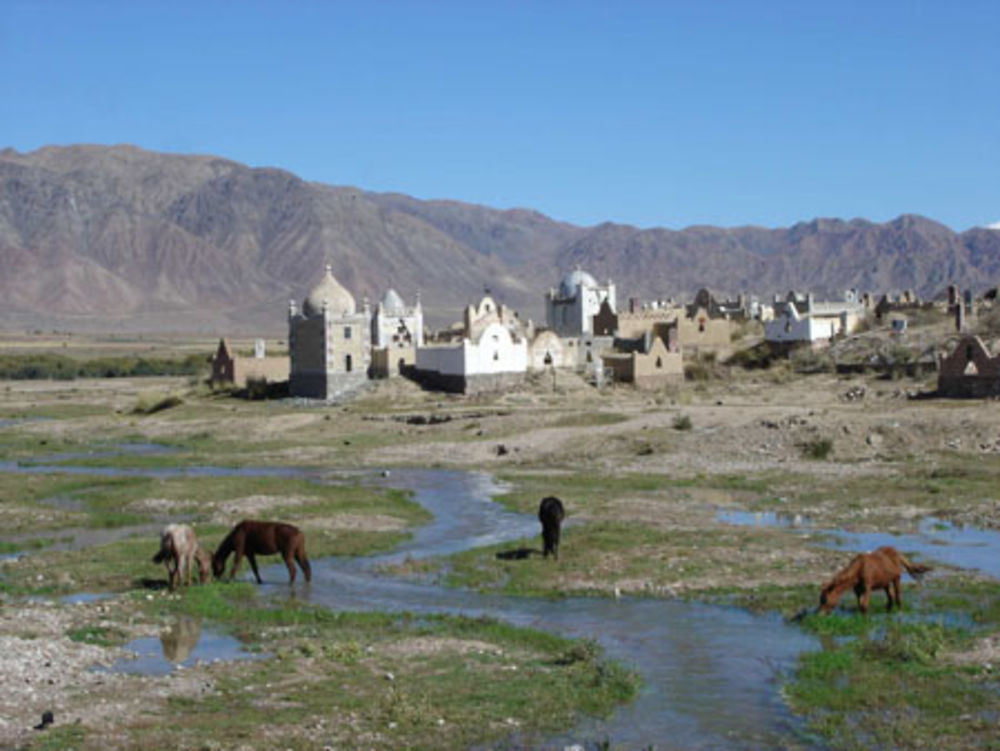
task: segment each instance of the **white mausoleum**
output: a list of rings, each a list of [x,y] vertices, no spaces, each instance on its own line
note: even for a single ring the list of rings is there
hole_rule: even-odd
[[[603,286],[598,284],[591,275],[578,267],[565,275],[557,289],[553,288],[546,295],[546,326],[560,336],[585,336],[593,333],[592,318],[599,311],[602,303],[606,300],[614,312],[616,308],[616,299],[615,286],[610,280]]]

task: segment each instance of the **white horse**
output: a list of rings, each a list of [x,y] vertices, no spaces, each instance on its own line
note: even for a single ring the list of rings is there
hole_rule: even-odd
[[[208,573],[207,567],[208,555],[200,549],[192,527],[185,524],[169,524],[162,530],[160,549],[152,559],[154,563],[164,563],[167,570],[170,588],[175,589],[182,584],[190,585],[195,565],[199,566],[199,578],[202,583],[206,581]]]

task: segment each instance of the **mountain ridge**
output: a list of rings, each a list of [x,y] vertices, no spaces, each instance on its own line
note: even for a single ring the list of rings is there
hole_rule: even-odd
[[[309,181],[277,167],[252,167],[211,155],[164,154],[129,145],[47,146],[32,152],[0,151],[0,326],[185,331],[204,333],[283,332],[288,299],[301,300],[329,261],[337,278],[359,299],[377,300],[392,286],[409,302],[419,293],[432,324],[453,320],[486,289],[528,317],[541,318],[544,293],[577,264],[599,279],[613,278],[621,297],[688,297],[703,286],[724,295],[746,292],[765,298],[797,288],[831,296],[851,287],[880,294],[911,289],[923,297],[940,294],[948,283],[985,290],[1000,273],[1000,231],[977,228],[958,233],[929,218],[907,213],[882,224],[865,219],[816,218],[784,228],[691,226],[683,229],[643,228],[608,221],[587,228],[559,221],[527,207],[499,209],[447,199],[421,200],[398,192],[382,193]]]

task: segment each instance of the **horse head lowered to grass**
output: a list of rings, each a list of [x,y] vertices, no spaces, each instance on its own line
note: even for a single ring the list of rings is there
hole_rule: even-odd
[[[256,555],[266,555],[281,554],[289,571],[290,583],[294,583],[296,578],[296,561],[302,570],[307,582],[311,581],[311,567],[306,554],[304,533],[294,525],[279,522],[244,520],[236,524],[217,549],[212,560],[212,570],[216,578],[222,578],[228,556],[233,552],[234,558],[229,578],[233,579],[245,554],[258,583],[263,583],[259,573],[256,561]]]
[[[836,606],[842,594],[852,588],[858,599],[859,609],[863,614],[867,614],[872,590],[884,589],[888,598],[887,610],[892,611],[894,604],[898,608],[902,608],[900,581],[903,570],[915,578],[930,570],[926,565],[912,563],[894,547],[884,546],[870,553],[858,554],[826,584],[821,591],[819,613],[830,613]]]
[[[193,529],[188,524],[168,524],[161,533],[160,549],[152,559],[154,563],[165,563],[168,575],[168,584],[172,590],[183,584],[191,584],[194,568],[198,566],[199,581],[204,584],[208,577],[207,553],[199,546]]]

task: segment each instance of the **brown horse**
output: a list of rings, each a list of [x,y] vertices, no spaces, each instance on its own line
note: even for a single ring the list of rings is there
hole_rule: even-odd
[[[894,604],[898,608],[902,608],[900,581],[904,569],[915,578],[930,570],[928,566],[912,563],[896,549],[890,546],[884,546],[870,553],[858,554],[824,586],[821,592],[819,611],[823,613],[829,613],[835,608],[842,594],[852,588],[858,598],[859,608],[863,614],[867,614],[872,590],[884,589],[888,598],[887,610],[891,611]]]
[[[229,578],[233,579],[245,554],[258,583],[262,583],[256,561],[255,555],[270,555],[280,553],[283,557],[289,572],[290,583],[294,583],[296,576],[295,561],[301,568],[307,582],[311,581],[311,567],[306,554],[304,533],[293,525],[277,522],[245,520],[238,523],[221,543],[212,558],[212,570],[216,578],[221,578],[224,572],[227,559],[231,552],[235,554]]]

